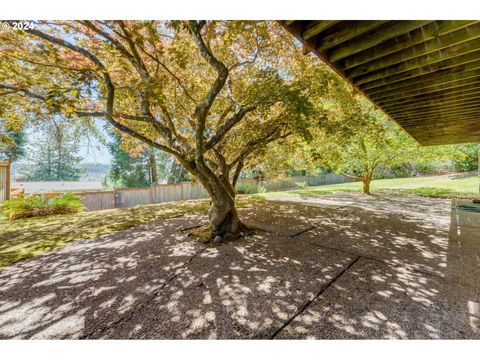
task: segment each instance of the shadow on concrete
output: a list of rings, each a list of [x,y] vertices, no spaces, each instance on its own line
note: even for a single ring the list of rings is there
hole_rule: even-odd
[[[338,198],[344,207],[271,202],[240,211],[245,222],[266,231],[220,246],[208,247],[189,238],[180,230],[207,221],[204,216],[184,217],[151,223],[93,239],[77,241],[63,248],[14,265],[0,271],[0,338],[212,338],[480,338],[478,327],[480,292],[478,273],[478,218],[452,211],[449,201],[420,198],[374,198],[348,194]]]

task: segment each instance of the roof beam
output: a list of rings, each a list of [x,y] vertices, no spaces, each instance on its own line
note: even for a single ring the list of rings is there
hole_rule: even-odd
[[[307,28],[303,31],[302,36],[305,40],[307,40],[315,36],[329,28],[339,22],[338,20],[324,20],[322,21],[313,21],[312,24],[308,25]]]
[[[356,54],[341,61],[339,65],[345,70],[347,70],[388,55],[424,42],[477,23],[479,21],[467,20],[449,20],[445,21],[433,22],[419,29],[413,30],[411,33],[403,35],[398,38],[392,39],[372,49],[368,49],[360,53]]]
[[[433,92],[442,88],[449,88],[457,86],[462,81],[476,81],[480,79],[480,70],[478,67],[477,69],[449,74],[423,82],[419,84],[414,83],[407,87],[388,89],[383,89],[376,91],[373,93],[366,92],[372,99],[377,100],[389,97],[402,96],[423,93]]]
[[[480,135],[480,125],[471,125],[464,126],[452,125],[446,125],[445,127],[435,128],[430,128],[426,131],[421,131],[418,129],[412,129],[412,131],[417,137],[421,137],[423,135],[427,137],[440,135],[447,136],[450,138],[465,136],[472,135]],[[425,140],[429,140],[428,138]]]
[[[365,89],[379,86],[430,73],[441,69],[463,64],[480,59],[480,39],[467,42],[430,54],[417,58],[408,60],[399,64],[394,65],[358,78],[353,80],[356,85],[362,85]]]
[[[462,121],[459,125],[458,120],[460,118],[453,118],[449,120],[445,120],[427,123],[423,122],[420,124],[414,124],[416,123],[408,124],[404,124],[405,129],[406,128],[413,129],[417,129],[421,130],[426,128],[426,125],[430,125],[439,126],[437,125],[446,126],[453,127],[453,126],[457,127],[461,125],[462,126],[479,125],[479,121],[478,117],[473,117],[475,118],[469,118],[468,117],[466,121]]]
[[[333,49],[330,53],[328,58],[330,62],[334,63],[342,59],[367,49],[380,44],[385,41],[423,26],[432,22],[433,21],[418,20],[420,21],[403,21],[393,22],[387,27],[383,27],[379,28],[368,35],[355,41],[351,40],[339,47]]]
[[[419,110],[405,110],[394,113],[389,114],[394,118],[400,120],[406,118],[417,118],[426,115],[442,115],[446,114],[459,113],[467,110],[476,109],[480,110],[480,103],[477,98],[476,99],[460,104],[452,104],[443,106],[435,107]]]
[[[408,48],[404,50],[370,62],[350,70],[347,72],[348,78],[353,78],[397,64],[449,47],[475,39],[480,38],[480,23],[477,23],[468,28],[464,28],[416,45]]]
[[[428,137],[441,135],[446,136],[450,138],[467,136],[476,135],[480,135],[480,124],[469,124],[464,126],[463,125],[452,125],[446,125],[438,128],[434,127],[423,130],[419,128],[405,127],[411,131],[416,137],[421,138],[423,135],[426,139],[424,140],[430,140]]]
[[[443,100],[447,98],[450,98],[473,93],[478,93],[478,86],[480,86],[480,80],[476,81],[472,81],[465,85],[461,85],[461,86],[450,89],[444,89],[436,91],[436,92],[403,97],[395,99],[386,99],[376,102],[380,107],[389,106],[402,106],[407,104],[411,104],[422,103],[426,101],[433,100],[431,101],[439,100]]]
[[[388,22],[386,21],[375,20],[377,21],[353,21],[353,23],[350,23],[341,30],[335,32],[322,38],[320,43],[317,49],[319,51],[324,51],[347,41],[353,38],[363,34],[372,30]]]
[[[402,122],[400,123],[411,121],[415,121],[428,119],[434,117],[438,119],[447,119],[453,117],[461,116],[463,117],[475,115],[476,116],[480,116],[480,111],[480,107],[474,105],[474,107],[463,109],[465,110],[458,110],[458,109],[446,112],[444,112],[421,114],[417,116],[413,115],[408,115],[396,116],[392,117],[397,121]],[[480,123],[480,117],[479,118],[478,118]]]
[[[383,106],[381,107],[390,114],[396,114],[403,111],[408,110],[420,110],[432,107],[438,107],[446,105],[455,104],[459,104],[476,99],[480,104],[480,91],[476,90],[468,94],[458,94],[458,96],[454,97],[443,98],[435,100],[424,102],[420,102],[409,105],[398,106]]]
[[[411,89],[413,85],[416,88],[425,87],[429,85],[438,85],[453,80],[459,79],[471,73],[475,73],[476,70],[480,69],[480,58],[477,58],[476,61],[465,64],[443,69],[440,69],[434,72],[425,74],[420,76],[389,84],[373,88],[374,89],[367,89],[360,86],[360,89],[373,96],[373,95],[390,91],[399,91]]]

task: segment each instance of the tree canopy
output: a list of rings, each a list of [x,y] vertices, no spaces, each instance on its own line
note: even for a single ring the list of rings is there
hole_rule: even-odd
[[[292,136],[311,139],[310,126],[325,126],[328,119],[321,104],[315,100],[337,89],[338,76],[312,56],[303,56],[294,40],[276,22],[207,21],[58,21],[36,23],[32,30],[1,32],[0,59],[0,88],[4,92],[0,99],[5,112],[15,112],[15,123],[35,121],[60,113],[65,117],[86,119],[103,118],[115,129],[148,146],[162,150],[174,156],[183,167],[202,183],[212,199],[212,206],[209,213],[212,225],[212,239],[238,235],[241,224],[235,211],[235,184],[242,167],[272,142]]]

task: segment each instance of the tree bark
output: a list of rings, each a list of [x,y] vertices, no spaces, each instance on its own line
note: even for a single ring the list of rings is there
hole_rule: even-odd
[[[150,173],[151,182],[152,186],[154,184],[158,184],[158,180],[157,167],[156,158],[153,147],[149,151],[149,156],[148,160]]]
[[[167,180],[167,181],[168,184],[172,184],[177,183],[176,178],[177,180],[177,175],[176,177],[177,171],[177,167],[178,165],[175,159],[174,159],[171,166]]]
[[[217,243],[235,239],[241,236],[241,230],[248,228],[240,221],[235,205],[235,193],[229,180],[216,174],[199,161],[195,161],[195,165],[191,166],[185,166],[202,184],[210,196],[211,202],[208,212],[211,228],[210,239]]]
[[[211,224],[211,240],[217,242],[221,242],[238,238],[241,235],[240,232],[243,226],[238,216],[234,201],[232,205],[230,195],[222,190],[222,193],[218,194],[212,198],[212,201],[208,213]]]
[[[368,195],[371,195],[370,189],[371,177],[369,176],[365,176],[367,177],[362,178],[363,186],[363,192]]]

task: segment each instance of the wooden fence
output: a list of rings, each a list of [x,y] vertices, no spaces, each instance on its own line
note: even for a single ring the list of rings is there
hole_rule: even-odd
[[[0,203],[10,199],[10,163],[6,161],[0,161]]]
[[[149,188],[133,188],[117,189],[113,191],[87,192],[77,193],[81,196],[82,202],[88,211],[93,211],[117,208],[127,208],[139,205],[153,204],[167,202],[207,198],[208,194],[200,183],[185,182],[178,184],[165,184],[155,185]],[[326,184],[340,183],[349,182],[350,180],[343,176],[335,174],[326,174],[315,176],[300,176],[269,180],[263,183],[259,183],[255,180],[251,179],[240,179],[237,185],[237,189],[244,189],[248,187],[249,192],[255,193],[259,191],[260,186],[264,186],[268,191],[277,191],[291,189],[297,187],[297,183],[305,183],[311,186]]]

